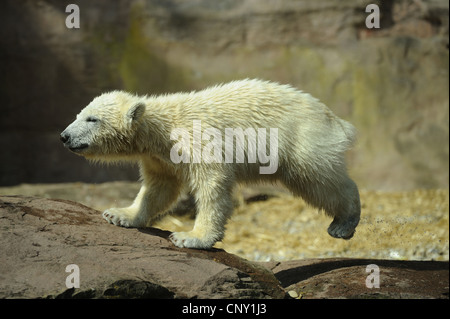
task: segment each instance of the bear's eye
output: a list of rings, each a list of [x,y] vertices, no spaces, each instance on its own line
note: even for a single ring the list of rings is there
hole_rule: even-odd
[[[92,123],[98,122],[98,118],[90,116],[85,120],[88,122],[94,122]]]

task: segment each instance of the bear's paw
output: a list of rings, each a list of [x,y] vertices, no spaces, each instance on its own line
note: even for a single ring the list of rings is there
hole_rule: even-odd
[[[106,210],[105,210],[102,215],[104,219],[108,221],[108,222],[117,226],[125,227],[129,228],[130,227],[138,227],[141,225],[137,225],[134,221],[135,214],[129,211],[125,208],[110,208]]]
[[[358,224],[359,220],[359,218],[353,218],[341,219],[335,218],[328,228],[328,231],[329,235],[335,238],[341,238],[347,240],[351,239],[355,233],[355,229]]]
[[[217,240],[212,236],[200,236],[193,231],[188,232],[175,232],[170,235],[169,238],[175,246],[182,248],[207,249],[211,248]]]

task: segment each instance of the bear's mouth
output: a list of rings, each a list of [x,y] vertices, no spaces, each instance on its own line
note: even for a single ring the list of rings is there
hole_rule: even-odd
[[[81,144],[75,147],[70,146],[68,147],[70,151],[74,152],[78,152],[84,149],[88,148],[89,145],[87,144]]]

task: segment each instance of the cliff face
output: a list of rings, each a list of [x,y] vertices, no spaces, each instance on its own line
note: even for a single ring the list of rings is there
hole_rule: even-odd
[[[192,1],[79,1],[81,16],[80,29],[67,29],[65,7],[57,1],[6,1],[0,16],[0,59],[1,89],[0,148],[5,151],[0,156],[0,184],[9,185],[24,182],[51,182],[81,180],[95,182],[116,179],[136,178],[135,169],[94,167],[63,149],[58,140],[59,133],[92,98],[105,90],[123,89],[143,94],[159,93],[195,89],[219,82],[248,77],[256,77],[291,84],[319,98],[340,116],[352,122],[359,129],[359,142],[349,156],[351,174],[361,187],[375,189],[409,189],[421,187],[448,187],[449,96],[448,1],[390,1],[388,6],[379,3],[381,15],[380,29],[368,29],[365,24],[367,3],[359,1],[278,1],[234,0],[215,2],[202,0]]]

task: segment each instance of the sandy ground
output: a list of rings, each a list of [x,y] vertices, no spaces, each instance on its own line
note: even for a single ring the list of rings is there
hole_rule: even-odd
[[[419,260],[449,260],[449,190],[419,190],[404,192],[387,192],[361,191],[362,214],[361,221],[353,238],[349,241],[331,238],[326,231],[331,219],[315,209],[308,206],[304,201],[278,189],[262,188],[241,188],[236,191],[235,200],[235,211],[227,226],[227,231],[223,242],[217,243],[217,247],[250,260],[261,261],[337,257]],[[79,183],[57,184],[22,185],[13,187],[0,187],[0,194],[5,195],[20,194],[74,200],[99,210],[117,206],[120,207],[130,205],[139,188],[139,183],[115,182],[102,184],[85,184]],[[163,217],[153,226],[172,231],[186,231],[193,227],[193,212],[186,214],[174,214]],[[256,196],[262,193],[269,196]]]

